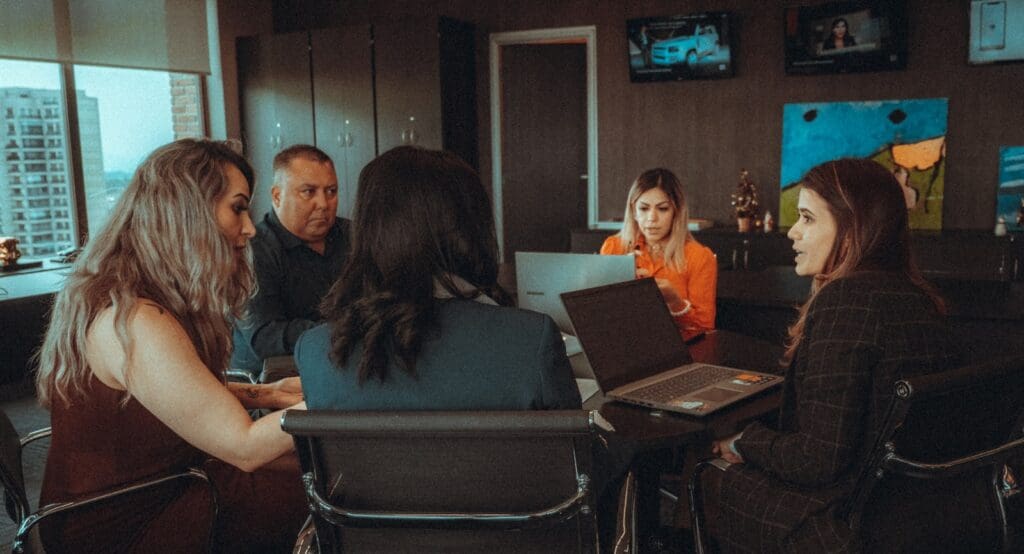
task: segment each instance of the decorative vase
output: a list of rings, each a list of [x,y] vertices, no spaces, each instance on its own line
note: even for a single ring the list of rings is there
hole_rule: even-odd
[[[748,217],[738,217],[737,220],[738,231],[743,233],[750,232],[751,228],[752,218]]]

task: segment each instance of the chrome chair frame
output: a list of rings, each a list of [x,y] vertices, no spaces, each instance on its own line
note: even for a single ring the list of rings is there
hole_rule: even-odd
[[[594,545],[598,544],[596,523],[592,514],[596,509],[596,497],[590,473],[589,458],[595,427],[594,414],[580,410],[557,412],[330,412],[287,411],[282,418],[282,427],[294,437],[304,473],[303,480],[313,519],[300,534],[294,552],[310,552],[340,547],[329,540],[325,543],[310,534],[329,531],[330,536],[338,529],[379,529],[388,528],[436,531],[468,530],[473,531],[523,531],[557,525],[578,516],[583,536],[591,535]],[[318,441],[349,441],[387,436],[394,440],[418,435],[445,439],[482,437],[491,442],[502,437],[530,437],[532,432],[540,436],[562,436],[576,444],[572,451],[576,488],[570,495],[542,507],[519,511],[507,511],[368,509],[339,505],[338,500],[325,497],[328,491],[341,490],[353,475],[333,475],[318,462],[321,451]],[[635,552],[635,525],[620,530],[617,536],[618,552]],[[620,493],[620,506],[634,506],[633,510],[619,516],[626,525],[634,524],[635,515],[635,486]],[[586,448],[587,460],[580,460],[577,454]],[[553,414],[549,420],[544,420],[546,414]],[[627,476],[626,483],[635,483]]]
[[[971,473],[984,472],[988,499],[997,520],[992,525],[991,540],[1002,553],[1016,552],[1024,546],[1016,541],[1024,541],[1024,521],[1013,521],[1009,515],[1008,500],[1014,497],[1020,503],[1020,483],[1010,483],[1008,464],[1024,460],[1024,357],[1008,357],[938,373],[899,380],[894,384],[893,398],[885,415],[883,429],[857,480],[850,498],[837,512],[856,533],[863,533],[863,516],[876,498],[878,485],[887,479],[940,480],[966,479]],[[987,394],[999,394],[1004,403],[998,413],[1014,413],[1009,422],[996,418],[993,425],[999,428],[986,430],[989,446],[978,451],[963,451],[953,457],[932,456],[926,460],[901,454],[901,450],[913,437],[901,432],[911,429],[910,434],[929,425],[927,409],[945,405],[943,400],[955,398],[970,405],[971,401]],[[688,491],[696,554],[708,552],[708,540],[703,519],[703,499],[700,482],[702,472],[709,468],[725,471],[731,465],[723,459],[711,459],[698,464],[688,485]],[[956,425],[957,413],[947,421],[932,425]],[[1024,518],[1024,505],[1016,509],[1018,519]],[[986,412],[983,405],[976,413]]]
[[[210,494],[211,522],[207,551],[212,551],[215,523],[218,510],[216,491],[205,472],[197,468],[190,468],[184,471],[143,480],[73,501],[48,504],[32,512],[26,492],[22,470],[22,451],[25,446],[37,440],[51,436],[52,432],[50,426],[31,432],[20,438],[16,452],[5,452],[0,467],[0,482],[3,486],[9,515],[19,527],[11,546],[14,553],[44,553],[45,549],[38,531],[40,524],[48,518],[64,513],[84,509],[101,502],[161,485],[177,480],[198,480],[206,485]],[[16,433],[6,414],[0,412],[7,433]],[[17,462],[19,468],[7,467]]]

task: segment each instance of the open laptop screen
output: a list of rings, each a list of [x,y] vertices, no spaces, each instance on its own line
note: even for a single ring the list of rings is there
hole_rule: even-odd
[[[606,256],[594,254],[535,252],[515,252],[515,260],[518,307],[547,314],[553,318],[561,331],[572,334],[572,325],[559,296],[561,293],[635,279],[635,261],[633,255]]]
[[[598,382],[604,391],[610,391],[618,387],[691,362],[690,356],[654,279],[647,278],[562,294],[562,299]]]

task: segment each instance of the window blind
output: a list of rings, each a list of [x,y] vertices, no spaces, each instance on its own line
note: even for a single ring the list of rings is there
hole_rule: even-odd
[[[200,73],[210,73],[205,0],[0,0],[0,57],[146,69]]]

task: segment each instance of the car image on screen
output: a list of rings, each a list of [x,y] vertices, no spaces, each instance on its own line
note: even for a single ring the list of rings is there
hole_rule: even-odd
[[[717,54],[719,47],[719,34],[713,25],[698,25],[693,26],[695,31],[691,34],[676,36],[655,42],[652,48],[652,57],[654,65],[667,66],[673,66],[684,64],[691,70],[695,69],[702,59]]]

